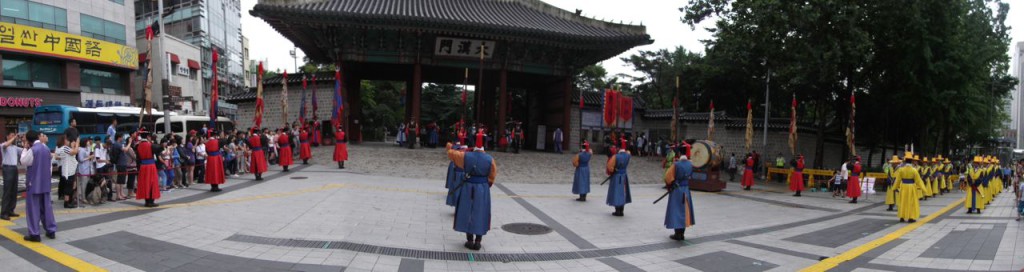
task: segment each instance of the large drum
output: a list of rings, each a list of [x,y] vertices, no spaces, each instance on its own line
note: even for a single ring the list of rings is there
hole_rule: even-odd
[[[694,142],[691,146],[691,155],[690,160],[692,163],[694,168],[703,169],[717,169],[722,162],[722,158],[721,153],[722,147],[713,141],[701,140]]]

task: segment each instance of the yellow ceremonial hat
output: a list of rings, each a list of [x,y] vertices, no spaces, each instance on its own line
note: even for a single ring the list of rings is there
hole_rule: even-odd
[[[891,160],[888,162],[893,163],[899,163],[901,162],[900,158],[896,155],[893,155]]]
[[[913,159],[916,161],[920,161],[921,160],[919,155],[914,155]]]
[[[914,158],[914,157],[913,153],[909,151],[905,151],[904,158],[906,160],[913,160]]]
[[[942,155],[938,155],[937,158],[937,159],[941,161],[942,159],[943,161],[943,156]]]
[[[948,164],[952,162],[948,159],[950,158],[945,158],[944,163]]]
[[[975,156],[973,159],[973,163],[982,163],[983,161],[980,156]]]

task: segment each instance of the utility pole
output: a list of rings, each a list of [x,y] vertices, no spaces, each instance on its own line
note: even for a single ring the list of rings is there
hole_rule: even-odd
[[[769,99],[770,89],[769,85],[770,81],[770,68],[769,68],[766,75],[765,106],[764,120],[763,133],[763,149],[762,154],[768,154],[767,147],[767,141],[769,117],[769,112],[770,106]]]

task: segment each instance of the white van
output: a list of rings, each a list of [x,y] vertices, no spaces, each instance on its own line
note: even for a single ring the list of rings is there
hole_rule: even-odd
[[[209,116],[178,115],[180,116],[170,116],[171,126],[171,131],[175,134],[184,138],[187,132],[193,130],[200,132],[204,125],[209,125],[210,121]],[[217,118],[215,130],[224,131],[234,128],[230,119],[221,116]],[[164,118],[159,118],[154,122],[155,134],[159,137],[163,137],[166,133],[165,131]]]

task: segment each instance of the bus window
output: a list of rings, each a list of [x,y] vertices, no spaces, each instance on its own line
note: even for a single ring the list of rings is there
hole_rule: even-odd
[[[76,128],[77,128],[80,134],[100,134],[106,131],[98,126],[100,126],[97,113],[89,112],[73,112],[70,117],[75,120],[77,124]]]
[[[193,121],[186,121],[186,130],[189,131],[193,131],[191,130],[197,131],[197,134],[201,130],[204,124],[207,125],[210,123],[206,121],[195,120]]]
[[[58,125],[63,124],[63,112],[39,112],[35,113],[34,120],[34,125]]]
[[[171,131],[175,133],[181,133],[182,131],[182,122],[171,122]],[[157,134],[165,134],[165,127],[163,123],[158,123],[160,124],[155,124],[155,130]]]

